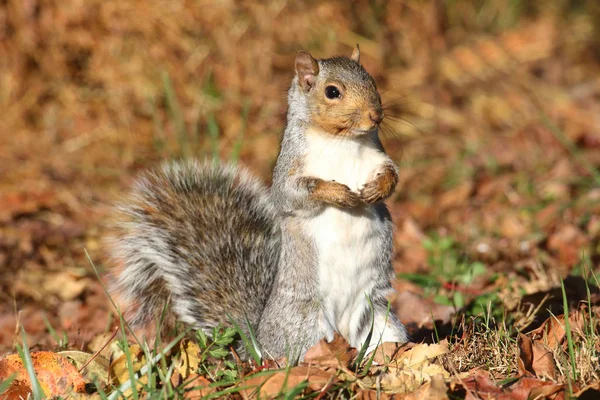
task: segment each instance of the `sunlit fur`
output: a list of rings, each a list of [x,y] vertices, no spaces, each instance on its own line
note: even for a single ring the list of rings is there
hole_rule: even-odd
[[[319,60],[319,74],[314,86],[304,93],[308,104],[308,113],[312,124],[318,126],[324,131],[335,135],[348,136],[358,135],[377,128],[368,113],[382,113],[381,100],[373,79],[360,64],[348,58],[342,57]],[[342,98],[332,100],[325,97],[325,87],[333,85],[339,88],[342,93]]]

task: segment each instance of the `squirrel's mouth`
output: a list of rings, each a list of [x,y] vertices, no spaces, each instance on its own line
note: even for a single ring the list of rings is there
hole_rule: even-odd
[[[359,136],[376,133],[378,129],[378,126],[373,127],[368,129],[360,129],[354,128],[350,130],[350,134],[353,136]]]

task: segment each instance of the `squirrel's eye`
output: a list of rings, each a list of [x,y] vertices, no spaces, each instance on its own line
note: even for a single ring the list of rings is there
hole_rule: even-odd
[[[327,98],[331,99],[340,98],[341,96],[341,94],[338,88],[334,86],[327,86],[325,89],[325,94]]]

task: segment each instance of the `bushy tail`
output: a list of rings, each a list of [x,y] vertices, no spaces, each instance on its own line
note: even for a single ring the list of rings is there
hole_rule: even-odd
[[[272,287],[279,257],[281,236],[278,217],[266,187],[244,169],[217,163],[180,162],[166,164],[158,171],[147,173],[136,182],[131,195],[118,209],[119,222],[110,240],[111,258],[116,265],[113,271],[113,289],[126,306],[125,317],[133,327],[148,327],[157,321],[170,297],[170,311],[181,321],[196,328],[208,329],[220,323],[228,324],[230,317],[241,326],[256,327]]]

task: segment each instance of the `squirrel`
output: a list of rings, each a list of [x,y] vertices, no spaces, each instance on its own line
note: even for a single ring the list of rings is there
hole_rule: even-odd
[[[351,56],[316,59],[307,51],[298,51],[295,61],[295,74],[288,92],[287,121],[273,174],[272,187],[268,188],[244,168],[221,162],[170,162],[157,171],[144,173],[134,185],[131,197],[119,206],[119,223],[111,241],[111,255],[117,266],[113,268],[114,290],[127,305],[126,318],[133,327],[148,327],[157,321],[170,298],[168,317],[209,333],[212,327],[234,323],[246,334],[254,334],[264,357],[302,360],[306,351],[324,337],[331,342],[336,331],[357,349],[366,344],[369,353],[381,342],[407,342],[408,337],[404,326],[390,310],[386,297],[392,290],[392,220],[384,201],[392,194],[399,179],[398,168],[385,152],[378,136],[378,130],[384,114],[376,84],[360,63],[360,51],[357,45]]]

